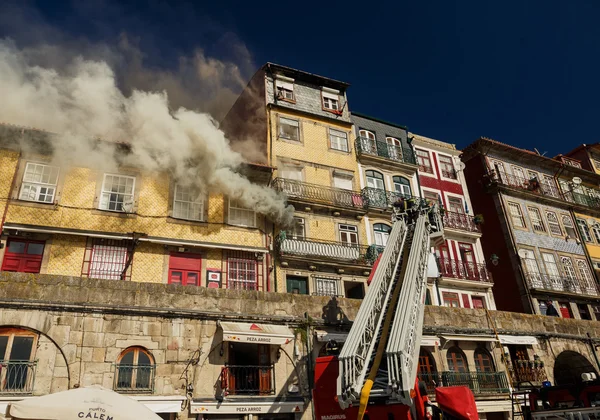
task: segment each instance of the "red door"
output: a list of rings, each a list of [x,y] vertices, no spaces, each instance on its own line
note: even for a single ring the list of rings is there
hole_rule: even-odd
[[[33,273],[39,273],[41,266],[45,242],[41,241],[30,241],[18,238],[9,238],[2,265],[2,271],[7,271]]]
[[[170,255],[169,266],[169,276],[168,283],[172,284],[191,285],[200,286],[201,260],[201,255],[182,253],[174,253]]]
[[[560,311],[563,318],[572,318],[571,312],[570,309],[570,305],[567,303],[561,303],[559,302]]]

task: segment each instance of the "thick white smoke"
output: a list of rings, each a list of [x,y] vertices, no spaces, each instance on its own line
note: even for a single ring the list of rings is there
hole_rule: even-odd
[[[221,193],[239,200],[244,205],[285,224],[289,223],[292,215],[292,207],[286,207],[281,197],[271,189],[250,182],[235,171],[243,161],[241,154],[232,151],[226,138],[210,115],[182,108],[171,111],[166,91],[134,91],[126,96],[117,86],[115,74],[106,62],[75,58],[59,70],[31,63],[31,56],[18,49],[11,40],[0,41],[0,121],[45,130],[58,134],[52,138],[53,160],[62,166],[86,166],[109,169],[118,165],[111,147],[100,147],[89,139],[99,138],[109,142],[129,143],[132,152],[120,159],[119,163],[134,166],[150,173],[169,173],[179,181],[188,183],[204,191]]]

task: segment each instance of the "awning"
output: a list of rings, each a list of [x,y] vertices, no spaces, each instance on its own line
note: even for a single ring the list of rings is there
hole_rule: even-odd
[[[318,342],[327,342],[331,340],[335,341],[339,343],[343,343],[347,340],[348,333],[338,332],[330,332],[322,330],[316,330],[315,333]]]
[[[246,342],[262,344],[285,345],[294,339],[294,335],[288,327],[283,325],[278,325],[251,323],[220,322],[219,324],[223,331],[223,341],[240,342]]]
[[[421,337],[421,346],[431,347],[435,347],[439,346],[440,340],[437,336],[425,336],[425,335]]]
[[[525,336],[503,335],[499,335],[499,339],[501,344],[527,345],[537,345],[538,341],[536,337],[530,336]]]
[[[492,342],[497,341],[496,337],[492,335],[444,335],[440,336],[447,341],[465,341],[486,342]]]
[[[235,414],[239,416],[246,414],[277,413],[302,413],[304,410],[304,404],[302,400],[294,401],[246,401],[240,401],[191,401],[190,414]]]
[[[132,398],[143,404],[152,411],[156,413],[179,413],[181,410],[182,404],[186,397],[178,396],[132,396]]]

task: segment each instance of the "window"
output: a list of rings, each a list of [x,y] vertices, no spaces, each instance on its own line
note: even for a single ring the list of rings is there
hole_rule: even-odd
[[[330,147],[335,150],[339,150],[341,151],[348,152],[349,150],[347,138],[347,133],[345,132],[333,129],[329,129],[330,143]]]
[[[468,367],[465,356],[461,349],[457,347],[451,347],[447,352],[447,361],[449,370],[453,372],[459,372],[463,373],[468,372]]]
[[[375,134],[373,132],[366,130],[361,129],[360,131],[359,129],[359,136],[362,138],[375,141],[376,137]]]
[[[352,190],[353,188],[353,175],[351,174],[334,173],[333,176],[333,186],[336,188],[348,190]]]
[[[84,257],[84,272],[87,265],[87,276],[91,278],[114,280],[118,280],[130,278],[130,267],[128,267],[128,273],[124,272],[126,267],[129,252],[123,241],[119,241],[106,239],[92,239],[91,248],[86,249],[86,257]],[[89,254],[89,259],[86,264],[87,255]]]
[[[480,348],[476,349],[474,353],[475,365],[477,372],[493,372],[495,371],[492,359],[489,353],[486,349],[480,347]]]
[[[2,328],[0,331],[0,359],[2,362],[2,368],[0,371],[0,392],[13,393],[29,393],[33,391],[33,387],[35,370],[35,362],[32,361],[36,345],[36,336],[28,331],[11,328]]]
[[[464,207],[461,199],[460,198],[452,197],[448,197],[448,209],[450,212],[459,213],[464,213]]]
[[[429,154],[429,152],[422,150],[416,149],[416,154],[417,160],[419,167],[419,171],[425,172],[433,174],[433,168],[431,164],[431,160]]]
[[[440,166],[441,175],[446,178],[457,179],[457,174],[454,167],[452,157],[448,156],[438,155]]]
[[[399,176],[393,176],[393,181],[395,192],[403,196],[408,198],[412,196],[412,193],[410,184],[409,180],[403,177]]]
[[[418,362],[418,372],[417,372],[419,380],[424,383],[428,390],[433,391],[438,384],[439,380],[437,373],[436,365],[433,357],[431,353],[425,349],[421,349],[420,352]]]
[[[541,254],[545,265],[547,274],[551,277],[551,281],[553,279],[557,279],[561,276],[560,275],[556,262],[555,258],[553,254],[547,253],[542,252]]]
[[[281,164],[278,170],[278,176],[282,179],[281,186],[283,191],[289,196],[302,196],[304,189],[302,184],[303,180],[303,176],[302,167],[291,164]]]
[[[473,306],[474,309],[485,309],[485,298],[481,296],[471,296],[471,299]]]
[[[46,203],[53,203],[55,195],[59,171],[60,168],[38,163],[27,162],[20,190],[19,199],[22,200]]]
[[[168,284],[174,284],[196,286],[200,286],[201,270],[201,256],[199,255],[183,253],[174,253],[170,255],[169,262],[169,271]]]
[[[559,196],[557,188],[553,177],[548,175],[543,175],[542,181],[544,186],[544,193],[551,196],[555,197]]]
[[[585,220],[580,219],[576,219],[578,225],[580,229],[580,232],[585,242],[593,242],[590,230]]]
[[[582,279],[586,289],[586,291],[591,292],[596,292],[596,283],[593,276],[591,271],[587,263],[583,260],[576,260],[577,267],[581,278]]]
[[[104,210],[124,212],[130,212],[133,205],[135,181],[135,177],[117,175],[105,174],[102,187],[100,200],[99,209]]]
[[[402,152],[402,145],[401,140],[393,137],[386,137],[386,140],[388,152],[388,157],[395,160],[402,160],[403,157]]]
[[[391,227],[385,224],[379,223],[374,224],[374,230],[375,244],[378,246],[385,247],[386,245],[391,231]]]
[[[281,99],[290,101],[294,101],[294,83],[293,79],[288,79],[276,79],[275,83],[276,87],[276,91],[277,99]]]
[[[438,193],[429,191],[423,191],[423,196],[428,203],[430,205],[439,204],[440,202],[440,197]]]
[[[539,209],[538,209],[534,207],[527,207],[528,211],[530,220],[532,224],[533,230],[536,232],[546,232],[546,229],[543,223]]]
[[[557,215],[553,212],[547,211],[546,213],[546,217],[549,229],[551,234],[558,236],[562,236],[563,235],[562,230],[559,223]]]
[[[525,255],[522,259],[525,267],[526,274],[530,283],[530,286],[535,287],[540,287],[542,280],[540,274],[539,268],[533,251],[525,249],[522,249],[518,252]]]
[[[321,277],[315,277],[315,294],[319,296],[339,296],[338,289],[338,279]]]
[[[299,121],[287,118],[281,117],[279,119],[279,137],[291,140],[300,141],[300,134]]]
[[[525,177],[523,169],[519,167],[513,166],[512,167],[513,173],[516,178],[517,178],[517,182],[521,183],[525,181]]]
[[[573,318],[570,306],[571,305],[567,302],[558,302],[561,315],[564,318]]]
[[[512,221],[512,222],[515,227],[524,228],[526,227],[525,221],[522,213],[520,205],[516,203],[509,202],[508,205],[510,214]]]
[[[339,109],[339,92],[332,90],[327,90],[323,89],[322,93],[323,101],[323,108],[327,110],[338,111]]]
[[[257,265],[256,261],[250,259],[230,258],[228,260],[228,282],[227,284],[229,289],[256,290],[258,289],[257,280]]]
[[[286,238],[288,239],[301,240],[305,240],[305,220],[302,218],[294,217],[293,221],[293,225],[286,231]]]
[[[288,275],[286,277],[287,289],[286,289],[288,293],[297,294],[301,294],[305,295],[308,294],[308,289],[307,284],[308,282],[307,277]]]
[[[173,218],[198,221],[202,221],[204,218],[204,203],[205,199],[203,194],[198,191],[194,191],[193,187],[187,187],[179,185],[176,185],[174,195],[173,210],[172,214]]]
[[[563,226],[568,237],[574,239],[576,238],[576,235],[572,219],[567,215],[562,214],[564,215],[561,215]]]
[[[592,318],[587,304],[577,304],[577,307],[579,311],[580,317],[581,319],[586,320],[591,320]]]
[[[230,198],[229,201],[229,211],[228,216],[229,224],[247,227],[256,227],[256,214],[253,210],[249,209],[244,206],[237,200]]]
[[[596,222],[592,225],[592,231],[596,240],[597,243],[600,244],[600,224]]]
[[[448,292],[443,292],[442,295],[444,306],[448,307],[459,308],[460,306],[460,302],[458,293]]]
[[[563,256],[560,257],[560,258],[567,281],[568,279],[568,284],[565,286],[571,287],[571,288],[575,286],[576,276],[575,270],[571,258]]]
[[[381,190],[385,190],[383,176],[381,173],[371,170],[366,170],[367,185],[369,188],[373,188]]]
[[[351,225],[339,224],[340,241],[347,245],[358,245],[358,230],[356,226]]]
[[[7,244],[1,269],[4,271],[34,273],[38,273],[40,272],[45,242],[34,241],[30,241],[19,238],[9,238]]]
[[[154,373],[154,364],[153,359],[148,351],[140,347],[132,347],[123,352],[116,367],[115,384],[114,390],[118,392],[150,393],[153,391]]]

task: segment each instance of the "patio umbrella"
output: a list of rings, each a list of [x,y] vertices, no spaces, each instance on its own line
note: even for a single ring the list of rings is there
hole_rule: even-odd
[[[154,420],[162,420],[159,416],[142,404],[135,400],[99,386],[90,386],[23,400],[11,404],[9,410],[9,417],[19,419],[48,420]]]

